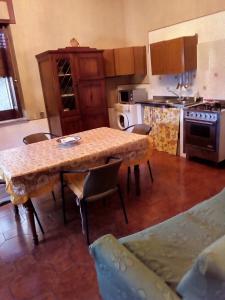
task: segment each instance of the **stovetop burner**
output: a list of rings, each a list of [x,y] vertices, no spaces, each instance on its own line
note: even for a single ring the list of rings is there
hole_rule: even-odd
[[[217,112],[223,110],[221,109],[225,109],[225,100],[221,100],[217,101],[213,100],[208,100],[210,101],[207,101],[203,103],[196,105],[193,107],[191,107],[195,109],[194,110],[208,111],[213,112]]]

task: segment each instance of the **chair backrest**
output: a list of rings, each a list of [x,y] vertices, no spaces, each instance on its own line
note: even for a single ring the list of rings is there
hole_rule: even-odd
[[[147,135],[149,134],[151,130],[151,126],[144,124],[138,124],[134,125],[134,127],[132,131],[132,133],[140,134],[141,135]]]
[[[121,159],[111,159],[107,164],[93,168],[90,169],[88,174],[85,179],[83,191],[83,198],[94,200],[99,198],[104,197],[116,191],[117,190],[118,176],[119,169],[122,161]]]
[[[50,133],[34,133],[36,134],[32,134],[27,136],[23,138],[23,142],[26,144],[30,144],[35,143],[42,141],[47,140],[50,138],[54,137],[55,136]],[[49,138],[48,137],[49,135]]]

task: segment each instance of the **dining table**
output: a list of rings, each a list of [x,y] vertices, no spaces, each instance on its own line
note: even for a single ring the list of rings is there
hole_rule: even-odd
[[[82,169],[103,164],[108,157],[114,156],[122,158],[124,166],[136,166],[149,159],[152,153],[152,144],[149,136],[145,136],[106,127],[102,127],[76,133],[72,135],[80,138],[74,143],[65,144],[60,142],[62,139],[56,138],[0,151],[0,178],[4,179],[6,183],[6,192],[11,196],[11,202],[15,205],[22,204],[26,209],[30,226],[35,246],[39,242],[34,219],[34,212],[31,198],[40,196],[48,192],[52,191],[55,185],[60,182],[60,170],[65,169]],[[140,176],[135,176],[136,180]]]

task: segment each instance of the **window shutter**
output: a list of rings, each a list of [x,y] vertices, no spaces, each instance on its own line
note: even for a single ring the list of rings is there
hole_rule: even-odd
[[[0,32],[0,77],[8,76],[7,60],[6,51],[6,41],[5,36],[3,32]]]

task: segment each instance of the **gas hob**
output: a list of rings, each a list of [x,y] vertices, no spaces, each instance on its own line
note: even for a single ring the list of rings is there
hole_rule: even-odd
[[[219,114],[220,114],[225,112],[225,100],[207,100],[202,103],[194,105],[185,109],[184,116],[187,119],[206,121],[216,122],[218,119]]]
[[[202,103],[192,106],[192,109],[197,110],[213,112],[220,112],[220,111],[225,109],[225,100],[207,100]]]

